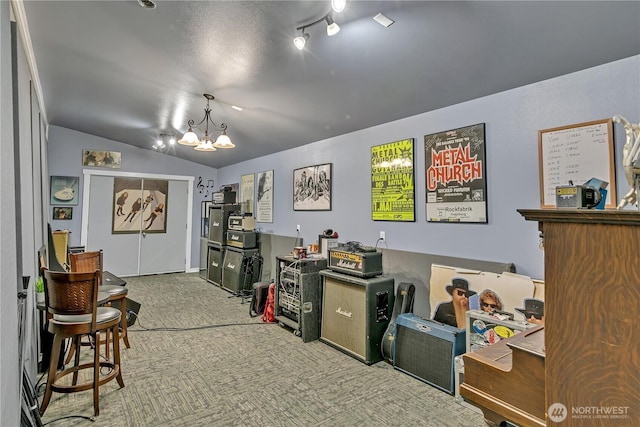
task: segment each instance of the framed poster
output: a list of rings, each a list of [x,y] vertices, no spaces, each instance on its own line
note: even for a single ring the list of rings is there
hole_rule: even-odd
[[[481,223],[487,223],[485,132],[485,123],[465,127],[424,136],[425,152],[426,200],[426,218],[428,222]]]
[[[50,181],[50,205],[78,205],[78,197],[79,177],[59,176],[51,176]]]
[[[331,193],[332,163],[296,168],[293,173],[293,209],[297,211],[331,211]]]
[[[53,210],[53,218],[51,219],[58,220],[71,220],[72,218],[73,207],[54,207]]]
[[[88,150],[83,150],[82,160],[83,162],[83,166],[90,166],[99,167],[121,169],[121,152],[110,151]]]
[[[249,213],[254,213],[254,201],[255,195],[254,178],[254,174],[241,175],[240,190],[240,198],[241,208],[242,212]]]
[[[593,178],[608,182],[605,208],[615,208],[617,203],[613,133],[613,124],[612,119],[594,121],[538,131],[539,146],[540,190],[541,208],[556,208],[556,186],[565,185],[581,185]]]
[[[256,222],[273,223],[273,187],[274,173],[273,169],[268,171],[260,172],[257,175],[258,184],[257,191],[256,218]]]
[[[136,178],[124,178],[114,177],[112,228],[112,234],[133,234],[143,231],[147,233],[166,233],[166,220],[168,197],[168,181]]]
[[[371,147],[371,185],[372,217],[373,221],[415,221],[415,197],[414,174],[414,138],[402,140]]]

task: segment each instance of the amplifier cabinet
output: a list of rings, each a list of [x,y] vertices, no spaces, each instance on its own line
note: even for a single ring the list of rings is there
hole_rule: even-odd
[[[412,313],[400,314],[396,321],[396,332],[393,347],[393,364],[395,368],[453,395],[455,390],[455,356],[465,353],[465,330],[457,328],[431,320],[421,318]]]
[[[336,247],[328,250],[329,254],[329,263],[328,268],[338,272],[361,277],[372,277],[381,275],[383,271],[382,264],[382,252],[355,252],[346,250],[342,247]]]
[[[240,215],[234,214],[229,217],[228,230],[250,231],[254,231],[256,222],[254,217],[250,215]]]
[[[320,335],[320,329],[322,289],[319,271],[327,268],[327,262],[326,258],[317,258],[295,259],[290,256],[277,256],[276,261],[275,320],[293,329],[295,334],[301,337],[304,342],[317,340]]]
[[[259,271],[251,271],[251,277],[247,277],[247,265],[253,255],[259,253],[259,249],[240,249],[227,246],[225,253],[222,274],[222,288],[233,293],[249,292],[252,288],[252,284],[259,281]]]
[[[253,231],[246,231],[230,230],[227,232],[226,241],[228,246],[233,246],[233,247],[249,249],[257,247],[257,233]]]
[[[367,364],[375,363],[382,360],[381,347],[381,341],[390,320],[394,301],[394,279],[387,277],[378,277],[366,279],[335,272],[331,270],[323,270],[319,273],[322,278],[323,290],[322,301],[321,341],[333,346]]]
[[[208,255],[207,280],[212,283],[218,286],[222,286],[222,275],[225,252],[226,247],[209,243],[208,248]]]
[[[228,220],[230,215],[240,210],[240,206],[237,204],[212,204],[209,208],[209,234],[208,239],[209,241],[219,245],[226,245],[226,233],[228,229]]]

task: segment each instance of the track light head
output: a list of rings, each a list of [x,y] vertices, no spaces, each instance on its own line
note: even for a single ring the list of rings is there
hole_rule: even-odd
[[[326,15],[325,19],[327,23],[327,34],[328,36],[332,36],[336,34],[340,31],[340,27],[334,21],[332,16],[332,12],[331,12]]]
[[[331,3],[332,9],[337,13],[339,13],[343,11],[346,6],[346,0],[332,0]]]
[[[296,48],[300,50],[304,49],[305,46],[307,41],[309,40],[310,36],[308,33],[303,32],[301,35],[297,36],[293,39],[293,42]]]

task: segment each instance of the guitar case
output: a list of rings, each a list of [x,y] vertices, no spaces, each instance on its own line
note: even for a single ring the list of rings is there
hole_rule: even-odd
[[[413,305],[414,301],[415,287],[413,283],[401,282],[398,286],[396,293],[394,305],[391,318],[382,339],[381,348],[382,356],[384,360],[393,365],[393,354],[392,350],[395,337],[396,322],[397,318],[400,314],[411,313],[413,312]]]

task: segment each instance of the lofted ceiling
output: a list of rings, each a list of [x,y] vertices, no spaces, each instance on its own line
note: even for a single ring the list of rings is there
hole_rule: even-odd
[[[156,1],[156,9],[141,8],[137,0],[101,1],[14,0],[24,11],[36,63],[46,116],[49,123],[151,150],[155,139],[161,134],[183,135],[189,118],[198,123],[204,116],[205,92],[217,97],[210,105],[215,123],[225,122],[236,149],[204,153],[179,145],[169,148],[168,154],[217,168],[406,117],[628,57],[640,54],[640,1],[491,1],[349,1],[345,10],[334,16],[342,31],[328,38],[324,22],[307,29],[310,39],[302,52],[291,43],[298,27],[321,18],[330,10],[330,1]],[[380,11],[396,23],[384,28],[372,19]],[[244,108],[241,112],[231,108],[232,104]]]

